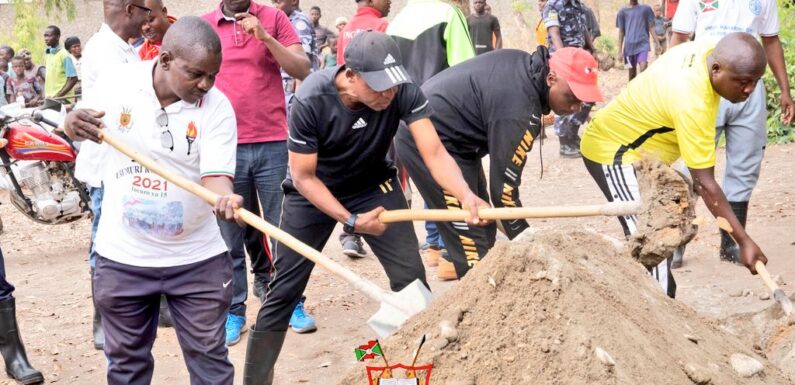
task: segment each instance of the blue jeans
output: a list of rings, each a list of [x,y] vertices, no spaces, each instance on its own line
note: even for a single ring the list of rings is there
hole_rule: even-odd
[[[13,298],[13,292],[15,288],[6,280],[6,276],[4,264],[4,258],[1,248],[0,251],[0,302],[8,300]]]
[[[279,225],[283,195],[281,184],[286,176],[288,155],[286,141],[243,144],[237,146],[236,168],[234,184],[234,193],[242,196],[245,202],[258,198],[252,195],[252,185],[256,189],[265,218],[270,223],[275,226]],[[245,317],[245,302],[248,294],[246,265],[244,245],[245,228],[241,227],[234,223],[219,220],[219,226],[232,258],[234,292],[230,312],[236,315]]]
[[[90,241],[89,256],[89,264],[92,269],[95,267],[96,261],[96,255],[94,245],[96,235],[101,215],[101,209],[104,193],[104,184],[98,188],[89,187],[89,193],[91,201],[91,207],[93,215]]]
[[[443,240],[441,237],[435,222],[425,222],[425,226],[427,234],[426,237],[426,244],[433,246],[437,246],[441,249],[445,248]],[[424,206],[425,209],[428,209],[427,203]]]

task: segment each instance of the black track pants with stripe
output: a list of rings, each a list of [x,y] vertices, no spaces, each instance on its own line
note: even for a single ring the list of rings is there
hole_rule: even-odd
[[[280,242],[276,242],[274,264],[274,272],[265,299],[260,308],[254,329],[258,331],[283,331],[287,330],[292,312],[303,294],[315,264]],[[379,236],[362,235],[385,270],[392,290],[397,292],[418,279],[428,288],[424,268],[419,252],[418,242],[412,222],[397,222],[389,225],[385,233]],[[338,222],[321,211],[299,193],[285,191],[279,228],[320,252],[323,248]],[[346,197],[337,197],[340,203],[352,213],[364,213],[381,206],[388,210],[408,209],[406,201],[397,178],[392,178],[380,185],[366,191]]]
[[[496,236],[496,224],[485,226],[471,226],[464,222],[436,222],[446,248],[454,265],[459,278],[464,276],[468,270],[478,263],[494,245]],[[398,155],[427,205],[430,209],[461,209],[461,203],[449,193],[444,191],[435,181],[420,155],[415,143],[409,131],[404,127],[400,128],[395,138],[395,145]],[[471,190],[484,200],[489,202],[489,197],[486,180],[480,158],[470,159],[463,159],[451,154],[461,170],[465,180]]]
[[[639,186],[634,167],[630,165],[605,165],[597,163],[583,157],[584,162],[587,169],[609,202],[620,201],[634,201],[641,200]],[[676,293],[676,283],[671,271],[672,256],[648,271],[654,277],[669,297],[674,298]],[[626,236],[636,231],[637,216],[623,216],[618,218]]]

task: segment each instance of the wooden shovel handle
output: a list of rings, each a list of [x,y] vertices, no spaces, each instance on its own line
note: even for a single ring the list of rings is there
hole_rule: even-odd
[[[775,292],[776,290],[781,289],[779,287],[770,276],[769,272],[768,272],[764,263],[757,260],[754,266],[757,272],[771,292]],[[727,232],[732,239],[736,241],[736,239],[734,239],[732,227],[726,219],[722,217],[717,217],[716,221],[719,228]]]
[[[768,287],[772,293],[776,291],[776,290],[780,289],[779,287],[771,277],[764,264],[760,261],[756,261],[755,266],[756,271]]]
[[[490,220],[502,220],[536,218],[582,217],[589,216],[624,216],[638,214],[641,207],[639,202],[613,202],[600,205],[574,206],[531,207],[509,208],[481,208],[478,212],[479,218]],[[430,210],[409,209],[405,210],[394,210],[382,212],[379,216],[379,220],[384,223],[407,221],[464,221],[470,216],[469,211],[463,210]]]
[[[373,283],[341,265],[277,227],[272,225],[264,220],[259,216],[241,208],[235,211],[244,222],[273,238],[335,275],[341,278],[372,299],[381,302],[385,291]],[[103,141],[156,174],[185,190],[198,196],[212,205],[219,199],[219,195],[208,189],[188,179],[169,170],[151,159],[128,146],[113,135],[103,132]]]

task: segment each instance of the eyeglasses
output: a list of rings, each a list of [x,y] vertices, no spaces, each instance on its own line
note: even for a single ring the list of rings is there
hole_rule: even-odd
[[[161,112],[156,118],[156,122],[162,130],[160,137],[161,146],[173,152],[174,147],[174,143],[173,136],[168,126],[169,122],[168,116],[165,109],[161,108]]]
[[[146,12],[146,16],[148,19],[151,15],[152,9],[151,9],[147,7],[143,6],[133,3],[129,4],[134,7],[138,8]]]

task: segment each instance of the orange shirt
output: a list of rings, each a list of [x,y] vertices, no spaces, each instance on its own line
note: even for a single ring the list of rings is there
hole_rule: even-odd
[[[150,60],[154,59],[159,55],[160,49],[162,42],[152,42],[147,39],[145,39],[138,52],[141,60]],[[172,25],[176,20],[176,18],[171,16],[167,16],[168,20]]]

